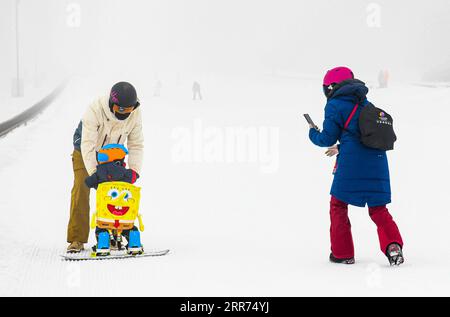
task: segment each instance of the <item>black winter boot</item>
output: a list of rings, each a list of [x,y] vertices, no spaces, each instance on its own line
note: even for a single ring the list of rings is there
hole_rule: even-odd
[[[355,259],[353,257],[351,258],[345,258],[341,259],[334,257],[334,256],[331,252],[329,258],[330,262],[342,264],[353,264],[355,263]]]
[[[402,247],[397,243],[391,243],[387,248],[386,255],[388,258],[389,262],[391,266],[398,266],[404,263],[404,259],[402,251]]]

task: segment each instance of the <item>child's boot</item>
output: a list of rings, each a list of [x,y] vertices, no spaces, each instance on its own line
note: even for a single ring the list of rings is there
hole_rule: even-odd
[[[98,233],[97,238],[97,244],[95,248],[96,255],[99,256],[106,256],[110,255],[110,237],[108,232],[106,231],[102,231]]]
[[[140,232],[137,230],[131,230],[129,233],[127,249],[127,253],[130,254],[135,255],[144,253],[143,252],[143,247],[141,243],[140,236]]]

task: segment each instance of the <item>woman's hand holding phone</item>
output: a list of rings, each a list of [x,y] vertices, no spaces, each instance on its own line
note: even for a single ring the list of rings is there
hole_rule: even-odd
[[[304,116],[309,125],[309,127],[314,129],[318,131],[320,131],[319,129],[314,123],[309,115],[310,114],[304,114]]]

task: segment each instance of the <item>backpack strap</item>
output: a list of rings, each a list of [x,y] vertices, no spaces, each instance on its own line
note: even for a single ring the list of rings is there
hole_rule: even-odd
[[[351,113],[346,121],[344,126],[344,130],[348,130],[347,129],[350,123],[356,112],[359,105],[360,104],[356,104],[353,109]]]

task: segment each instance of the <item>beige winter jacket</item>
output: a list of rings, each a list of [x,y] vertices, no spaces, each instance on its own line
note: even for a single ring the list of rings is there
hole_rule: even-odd
[[[82,118],[82,127],[81,150],[84,163],[89,176],[95,173],[97,164],[96,153],[104,144],[116,143],[125,144],[129,151],[128,162],[128,168],[135,170],[139,175],[142,167],[144,140],[142,129],[142,120],[141,109],[137,108],[126,120],[118,120],[109,109],[109,97],[105,96],[98,99],[91,104]]]

